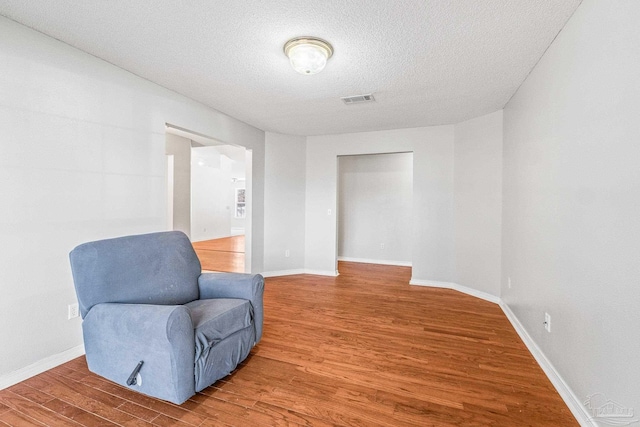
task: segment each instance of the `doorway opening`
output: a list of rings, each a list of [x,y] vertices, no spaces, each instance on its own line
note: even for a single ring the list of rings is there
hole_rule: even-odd
[[[413,182],[413,152],[408,152],[394,153],[338,156],[337,227],[337,261],[344,261],[403,266],[412,266]]]
[[[169,229],[182,231],[190,238],[202,265],[203,271],[250,272],[251,210],[251,151],[246,148],[224,143],[213,138],[167,124],[166,131],[168,225]]]

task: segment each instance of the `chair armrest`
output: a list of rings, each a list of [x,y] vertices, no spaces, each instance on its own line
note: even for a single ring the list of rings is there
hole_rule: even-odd
[[[262,335],[263,319],[263,304],[264,278],[259,274],[223,273],[204,273],[199,276],[198,282],[200,293],[200,299],[229,298],[236,298],[249,300],[253,306],[254,312],[254,321],[256,332],[256,344],[260,341]]]
[[[83,322],[83,331],[86,355],[90,370],[126,387],[126,381],[139,361],[145,361],[140,372],[143,382],[133,386],[136,390],[146,394],[180,404],[194,394],[195,388],[194,370],[195,346],[193,327],[189,310],[186,306],[135,304],[102,303],[91,307]]]

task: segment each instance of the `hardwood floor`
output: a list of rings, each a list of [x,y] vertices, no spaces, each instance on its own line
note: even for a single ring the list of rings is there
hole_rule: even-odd
[[[197,242],[193,242],[193,246],[200,260],[203,270],[226,272],[244,272],[245,264],[245,239],[243,235]]]
[[[229,426],[303,425],[308,426],[546,426],[561,427],[578,425],[497,305],[450,290],[409,286],[411,268],[340,262],[338,278],[302,275],[266,279],[264,337],[247,360],[233,373],[179,406],[141,395],[89,373],[83,357],[74,360],[0,392],[0,424],[16,425]]]

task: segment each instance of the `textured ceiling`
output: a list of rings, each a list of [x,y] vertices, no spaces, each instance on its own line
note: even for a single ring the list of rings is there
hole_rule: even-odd
[[[0,14],[67,43],[154,82],[264,130],[297,135],[314,135],[424,126],[455,123],[501,109],[514,93],[579,4],[580,0],[401,0],[193,0],[180,2],[173,0],[108,0],[92,1],[70,0],[0,0]],[[304,35],[321,37],[333,44],[335,53],[322,73],[311,76],[298,75],[290,66],[281,48],[288,39]],[[340,97],[373,92],[376,103],[345,106]]]

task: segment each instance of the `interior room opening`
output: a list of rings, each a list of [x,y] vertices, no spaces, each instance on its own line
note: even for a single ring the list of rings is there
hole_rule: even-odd
[[[246,173],[251,166],[251,156],[245,148],[227,144],[202,135],[168,125],[166,134],[168,223],[170,229],[183,231],[191,240],[204,270],[217,271],[245,272],[248,256],[251,222],[249,218],[251,210],[250,187],[247,182],[251,175]]]
[[[409,152],[396,153],[338,156],[338,184],[337,247],[338,261],[346,261],[407,266],[411,266],[412,253],[413,195],[413,153]]]

